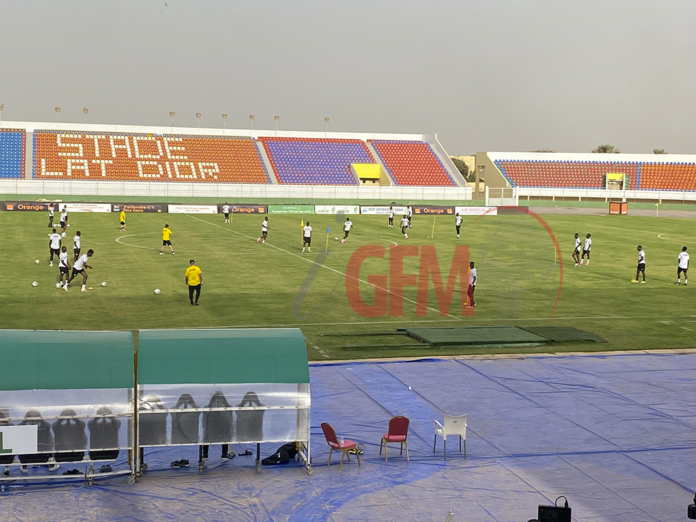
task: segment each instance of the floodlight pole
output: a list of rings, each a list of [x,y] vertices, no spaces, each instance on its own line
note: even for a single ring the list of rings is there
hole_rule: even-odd
[[[223,113],[222,115],[223,123],[223,129],[226,129],[226,120],[228,116],[228,115]]]
[[[4,108],[4,104],[0,104],[0,123],[2,120],[2,112]]]
[[[169,114],[171,118],[171,132],[173,132],[174,123],[175,113],[176,112],[170,112]]]
[[[85,124],[87,124],[87,122],[88,108],[83,108],[83,109]]]
[[[250,135],[253,134],[254,124],[255,115],[249,115],[250,123]]]
[[[324,119],[325,123],[325,138],[329,137],[328,136],[328,131],[330,119],[329,117],[325,117]]]
[[[276,123],[275,134],[276,138],[277,137],[279,121],[280,120],[280,116],[277,115],[273,117]]]
[[[56,117],[56,121],[59,122],[60,107],[55,107]]]
[[[198,129],[200,129],[200,121],[201,113],[196,113],[197,120],[198,124]]]

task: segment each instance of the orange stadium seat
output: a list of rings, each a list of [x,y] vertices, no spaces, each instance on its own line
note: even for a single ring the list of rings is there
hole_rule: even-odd
[[[395,182],[399,185],[424,186],[457,186],[451,177],[428,143],[412,141],[394,141],[372,140],[371,143]]]

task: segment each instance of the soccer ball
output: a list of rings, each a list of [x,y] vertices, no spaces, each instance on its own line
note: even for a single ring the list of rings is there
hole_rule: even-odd
[[[61,284],[60,283],[56,283],[55,287],[59,289],[61,288]]]
[[[339,238],[335,237],[335,240],[338,241],[338,239]]]
[[[34,287],[38,286],[38,284],[35,280],[33,283],[32,281],[32,286]]]
[[[103,287],[104,287],[108,284],[106,282],[102,282],[101,285]]]
[[[35,262],[37,264],[41,263],[40,262],[40,260],[36,259]]]
[[[157,295],[161,294],[160,293],[160,289],[155,289],[154,293]]]

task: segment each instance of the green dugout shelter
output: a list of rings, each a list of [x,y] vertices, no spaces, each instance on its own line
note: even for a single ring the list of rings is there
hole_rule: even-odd
[[[199,329],[193,330],[147,330],[139,332],[137,378],[139,404],[138,427],[138,444],[141,448],[162,446],[232,444],[257,444],[257,469],[260,469],[260,444],[296,442],[309,472],[310,398],[308,361],[303,333],[298,329]],[[203,470],[203,461],[199,453],[199,470]]]
[[[82,463],[86,464],[84,479],[91,483],[94,473],[92,462],[115,460],[121,450],[132,449],[134,422],[134,365],[132,336],[130,332],[34,331],[0,329],[0,465],[16,466],[41,463]],[[0,480],[43,480],[59,476],[39,474],[45,470],[30,469],[28,475],[4,477]],[[102,477],[117,474],[133,474],[131,469],[98,474]]]

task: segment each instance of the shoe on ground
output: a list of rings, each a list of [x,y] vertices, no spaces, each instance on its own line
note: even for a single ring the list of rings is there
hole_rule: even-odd
[[[197,302],[195,302],[194,305],[197,306],[200,304]]]
[[[576,263],[575,262],[575,266],[580,266],[580,264]]]
[[[28,469],[26,465],[24,465],[20,467],[20,472],[25,475],[28,474]]]
[[[636,283],[638,283],[638,281],[634,279],[632,279],[631,282]]]
[[[52,267],[53,265],[52,261],[51,263],[50,261],[49,266]]]
[[[175,461],[171,462],[170,466],[174,469],[179,469],[180,467],[180,461],[176,460],[178,461]]]
[[[60,465],[55,463],[50,465],[49,464],[48,470],[49,472],[53,472],[59,469],[60,467]],[[76,471],[78,470],[74,470],[72,471]]]
[[[647,282],[644,280],[639,283],[644,284]]]
[[[85,292],[86,294],[87,290],[83,288],[82,290],[81,288],[81,292]]]
[[[236,454],[232,451],[229,452],[221,455],[221,459],[225,460],[229,460],[235,458],[236,456]]]
[[[172,252],[172,256],[173,255],[176,253]]]
[[[189,460],[186,459],[182,459],[178,461],[180,467],[189,467],[190,465]]]
[[[103,465],[98,468],[99,473],[109,473],[113,471],[113,469],[111,465]]]
[[[3,476],[9,476],[10,474],[10,468],[7,466],[6,466],[3,471]]]
[[[238,455],[245,456],[253,455],[253,452],[247,449],[246,449],[243,451]]]
[[[256,242],[259,243],[260,242],[260,238],[257,238]]]
[[[160,255],[163,255],[163,252],[160,252]]]

